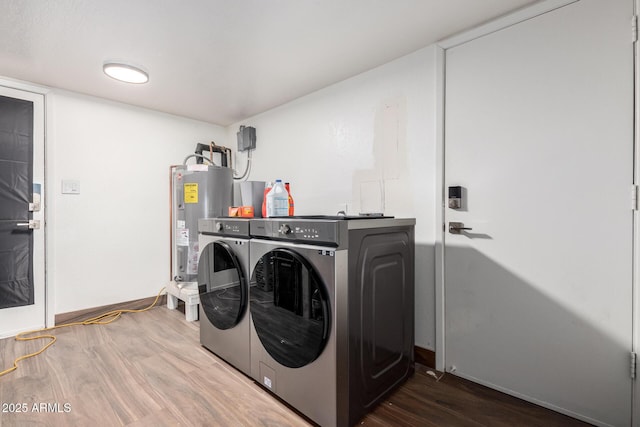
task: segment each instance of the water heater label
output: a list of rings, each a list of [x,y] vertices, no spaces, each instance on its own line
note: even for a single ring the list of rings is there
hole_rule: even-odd
[[[184,203],[198,203],[198,184],[196,183],[185,183],[184,186]]]
[[[204,172],[208,171],[209,166],[205,164],[192,164],[187,166],[187,170],[190,171],[204,171]]]
[[[189,246],[189,229],[180,229],[176,230],[176,245],[179,246]]]

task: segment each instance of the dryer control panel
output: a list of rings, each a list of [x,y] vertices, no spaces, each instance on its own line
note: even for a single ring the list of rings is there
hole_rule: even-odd
[[[270,219],[252,220],[250,228],[250,232],[253,237],[260,237],[264,238],[309,243],[307,244],[339,245],[340,241],[340,229],[343,228],[340,221],[330,221],[307,220],[292,218],[272,218]]]

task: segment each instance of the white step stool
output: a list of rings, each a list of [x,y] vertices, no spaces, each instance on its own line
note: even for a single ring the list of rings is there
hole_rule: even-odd
[[[177,308],[179,299],[185,303],[185,313],[186,321],[192,322],[193,321],[198,320],[198,314],[199,294],[197,284],[196,282],[178,282],[172,281],[166,286],[167,294],[167,308],[172,310]]]

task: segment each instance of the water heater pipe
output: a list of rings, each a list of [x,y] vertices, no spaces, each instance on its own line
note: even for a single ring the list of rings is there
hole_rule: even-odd
[[[207,159],[202,155],[203,151],[209,151],[210,155],[209,159],[213,165],[213,152],[221,153],[221,167],[230,167],[229,162],[229,156],[230,150],[225,147],[216,145],[213,141],[208,144],[197,143],[195,151],[197,164],[203,164],[203,159]]]
[[[175,168],[180,165],[170,165],[169,170],[169,179],[170,183],[169,188],[169,218],[170,216],[169,224],[170,246],[170,266],[169,271],[170,277],[169,282],[173,281],[173,246],[174,242],[173,227],[173,201],[173,173]]]

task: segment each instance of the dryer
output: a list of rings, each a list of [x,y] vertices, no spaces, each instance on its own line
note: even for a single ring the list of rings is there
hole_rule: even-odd
[[[205,218],[198,221],[200,255],[198,262],[198,287],[200,303],[199,311],[200,317],[200,340],[202,345],[239,370],[248,375],[250,374],[250,322],[248,310],[249,300],[249,220],[237,218]]]
[[[260,384],[316,423],[325,427],[353,425],[414,372],[414,219],[327,216],[254,219],[251,224],[251,278],[250,283],[251,305],[251,376]]]

